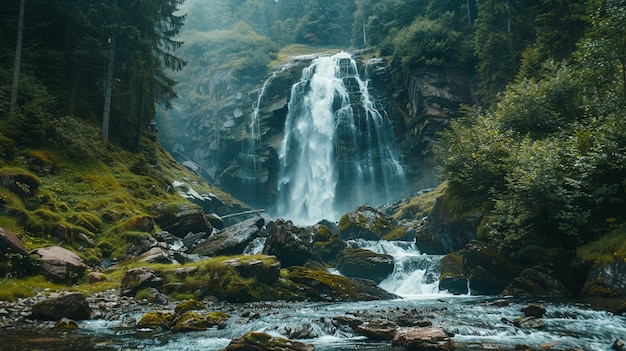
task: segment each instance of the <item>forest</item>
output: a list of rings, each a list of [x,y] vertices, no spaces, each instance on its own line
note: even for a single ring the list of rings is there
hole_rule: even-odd
[[[326,48],[367,49],[394,62],[397,77],[410,70],[454,67],[463,72],[473,87],[474,103],[465,107],[437,143],[442,177],[448,184],[446,193],[459,215],[478,209],[484,214],[478,235],[497,244],[500,249],[514,251],[530,245],[576,249],[583,259],[607,263],[626,259],[626,114],[626,0],[440,0],[115,0],[101,1],[3,0],[0,39],[0,154],[7,161],[17,148],[51,147],[80,160],[91,147],[65,131],[68,123],[98,125],[102,134],[93,136],[93,143],[110,142],[132,151],[137,149],[158,108],[168,108],[180,92],[189,93],[188,80],[200,70],[231,66],[238,78],[267,74],[269,65],[286,52],[317,52]],[[193,21],[185,21],[188,13],[194,13]]]

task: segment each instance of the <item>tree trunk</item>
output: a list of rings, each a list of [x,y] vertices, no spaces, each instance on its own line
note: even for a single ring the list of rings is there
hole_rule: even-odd
[[[105,96],[103,113],[102,128],[102,139],[105,145],[108,143],[109,129],[110,114],[112,93],[113,73],[114,68],[115,48],[115,40],[111,38],[109,53],[105,84]]]
[[[20,2],[18,22],[18,27],[16,49],[14,66],[12,87],[10,104],[10,108],[9,115],[13,115],[17,108],[17,102],[18,86],[20,71],[21,57],[23,34],[24,26],[24,22],[25,0],[21,0]]]

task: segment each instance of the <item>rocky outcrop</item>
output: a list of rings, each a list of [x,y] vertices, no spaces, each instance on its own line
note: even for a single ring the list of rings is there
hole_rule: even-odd
[[[459,250],[471,241],[477,238],[477,229],[482,217],[482,213],[477,211],[464,215],[460,218],[450,209],[449,200],[444,197],[438,197],[436,202],[425,224],[419,231],[416,236],[416,246],[422,251],[429,254],[445,254]]]
[[[244,221],[240,223],[226,228],[216,233],[210,237],[193,249],[192,253],[203,256],[228,255],[242,254],[247,245],[256,238],[262,236],[265,220],[258,216]]]
[[[279,219],[267,227],[267,237],[263,251],[264,254],[276,256],[281,263],[283,267],[298,266],[304,266],[309,260],[321,262],[322,260],[318,249],[313,242],[313,235],[309,230],[295,226],[292,222]]]
[[[613,263],[598,266],[591,269],[588,275],[582,291],[584,295],[589,296],[611,297],[626,296],[626,263],[620,260]]]
[[[233,339],[227,347],[221,350],[224,351],[247,350],[254,351],[313,351],[316,349],[313,345],[278,337],[274,337],[268,334],[259,332],[250,332],[242,336]]]
[[[51,296],[47,299],[36,303],[32,309],[32,318],[36,319],[53,321],[65,318],[76,320],[85,320],[90,318],[92,311],[84,295],[79,292],[65,292],[60,294]]]
[[[189,203],[182,203],[178,204],[170,204],[161,209],[160,208],[160,213],[154,220],[161,228],[161,229],[181,238],[191,232],[192,233],[204,232],[211,233],[212,231],[212,227],[208,220],[205,218],[203,209],[197,205]]]
[[[33,251],[33,254],[39,257],[39,265],[41,273],[48,278],[59,283],[69,284],[75,282],[82,277],[87,267],[79,256],[73,252],[59,246],[52,246],[37,249]]]
[[[313,227],[315,229],[315,233],[313,240],[314,245],[318,248],[321,258],[325,263],[330,264],[334,263],[339,253],[348,246],[340,236],[338,227],[333,223],[326,221],[322,221]]]
[[[337,268],[339,272],[348,277],[367,279],[371,280],[377,284],[384,280],[393,272],[395,264],[393,256],[385,254],[380,254],[364,249],[357,249],[347,248],[340,252],[337,258]]]
[[[280,275],[281,263],[277,261],[275,256],[268,256],[257,259],[247,259],[244,261],[238,258],[233,258],[222,262],[236,269],[237,273],[246,279],[252,277],[263,283],[271,284],[277,281]]]
[[[499,294],[514,278],[518,276],[521,270],[519,266],[506,257],[497,252],[494,248],[485,243],[475,241],[467,245],[461,252],[466,273],[468,277],[470,286],[472,293],[477,295],[484,294]]]
[[[394,339],[396,332],[399,327],[396,323],[386,320],[381,321],[376,321],[366,322],[357,326],[355,329],[355,332],[360,335],[364,336],[371,340],[382,341],[389,341]]]

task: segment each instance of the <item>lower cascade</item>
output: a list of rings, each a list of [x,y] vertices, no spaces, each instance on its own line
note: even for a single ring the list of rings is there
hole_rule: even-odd
[[[368,84],[359,77],[356,61],[347,53],[341,52],[329,57],[319,57],[303,70],[301,79],[292,88],[284,130],[284,136],[279,153],[281,171],[278,184],[277,216],[290,219],[299,224],[311,224],[322,219],[337,220],[340,215],[364,203],[379,205],[392,199],[405,183],[404,171],[394,147],[392,124],[382,109],[377,108],[368,91]]]
[[[355,248],[363,248],[377,253],[390,255],[394,257],[394,271],[384,280],[378,285],[382,288],[388,291],[404,298],[423,298],[435,295],[439,295],[438,282],[440,271],[440,267],[441,255],[431,255],[423,254],[416,248],[414,243],[401,241],[387,241],[383,240],[377,241],[353,240],[348,242],[349,246]]]

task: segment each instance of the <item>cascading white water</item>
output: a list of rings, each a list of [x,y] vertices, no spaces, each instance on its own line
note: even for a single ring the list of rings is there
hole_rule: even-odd
[[[348,53],[342,52],[329,57],[319,57],[313,60],[310,66],[304,69],[300,81],[293,85],[285,125],[285,135],[279,152],[281,171],[278,186],[277,216],[287,218],[298,224],[312,224],[322,219],[337,220],[340,215],[355,208],[361,204],[379,205],[391,199],[405,183],[404,172],[394,148],[392,125],[389,119],[379,112],[369,94],[367,83],[360,79],[356,63]]]
[[[438,280],[440,272],[440,263],[442,256],[438,255],[431,255],[423,254],[418,250],[413,242],[393,241],[387,241],[383,240],[377,241],[353,240],[348,242],[348,245],[354,248],[360,248],[367,249],[373,252],[390,255],[394,257],[394,271],[384,280],[378,285],[382,288],[399,296],[406,298],[424,298],[442,294],[438,288]]]

